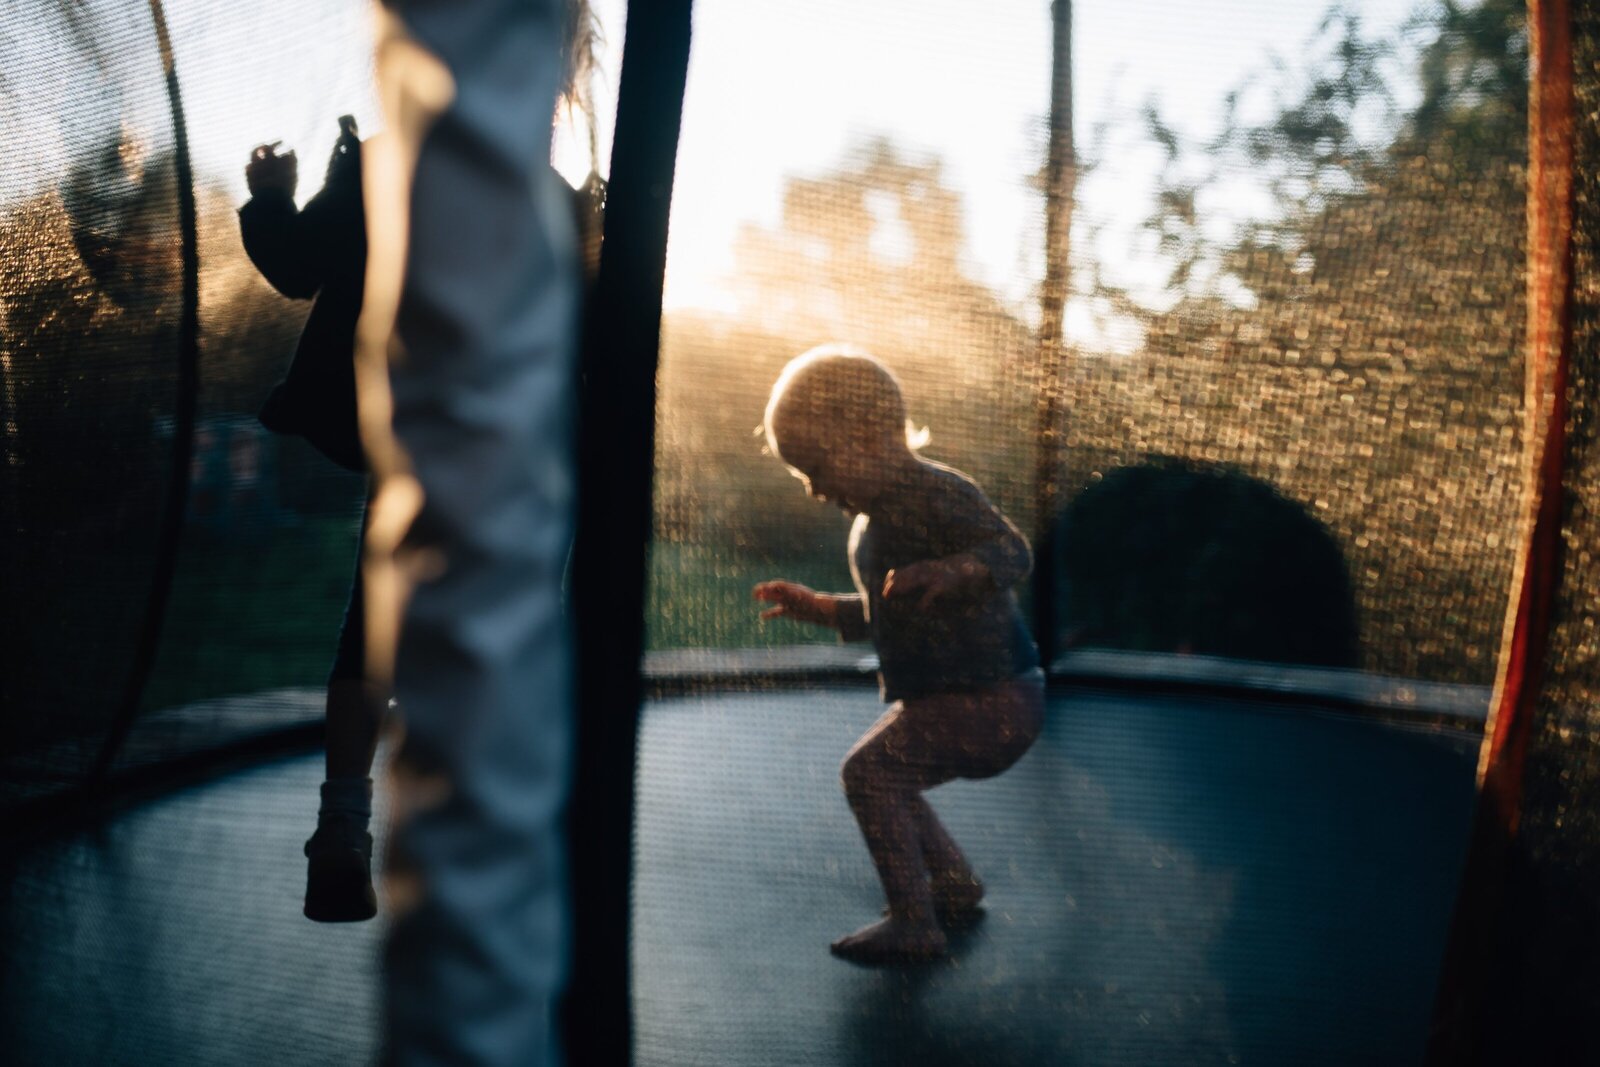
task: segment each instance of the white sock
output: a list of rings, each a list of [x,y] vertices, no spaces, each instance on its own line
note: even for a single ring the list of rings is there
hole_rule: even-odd
[[[339,777],[326,780],[321,787],[321,806],[319,810],[319,824],[334,818],[356,823],[363,827],[370,821],[373,785],[370,777]]]

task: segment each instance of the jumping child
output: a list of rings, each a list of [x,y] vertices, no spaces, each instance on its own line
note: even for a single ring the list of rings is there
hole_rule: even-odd
[[[791,361],[775,383],[764,417],[768,446],[805,485],[812,498],[833,503],[855,517],[847,548],[855,594],[825,594],[788,581],[767,581],[754,587],[755,598],[771,604],[761,618],[785,617],[838,630],[843,640],[871,639],[878,656],[881,694],[889,709],[847,754],[842,767],[842,784],[885,890],[886,917],[832,943],[834,954],[863,963],[927,960],[946,954],[945,926],[969,922],[979,914],[984,887],[922,794],[925,790],[957,778],[993,777],[1013,765],[1037,738],[1043,719],[1043,679],[1039,657],[1011,590],[1031,570],[1031,553],[1024,537],[966,475],[918,456],[899,381],[880,361],[846,346],[822,346]]]

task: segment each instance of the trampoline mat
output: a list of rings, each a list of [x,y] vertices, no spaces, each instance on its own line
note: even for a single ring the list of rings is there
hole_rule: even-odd
[[[151,802],[94,831],[31,852],[19,861],[0,923],[7,950],[0,964],[1,1061],[14,1064],[256,1064],[351,1065],[375,1060],[379,1030],[378,958],[383,922],[334,926],[313,924],[300,915],[306,870],[301,846],[315,824],[323,762],[320,754],[271,763]],[[382,830],[386,805],[378,797],[373,829]]]
[[[865,970],[830,957],[828,940],[876,917],[882,896],[836,780],[839,759],[881,709],[866,688],[706,695],[652,701],[642,723],[633,936],[638,1064],[914,1064],[1411,1063],[1419,1059],[1468,825],[1476,742],[1466,733],[1222,700],[1082,692],[1053,695],[1045,737],[1016,767],[997,779],[940,786],[930,798],[989,886],[988,917],[940,965],[898,970]],[[360,1063],[374,1058],[380,1026],[375,981],[382,924],[318,927],[300,917],[301,842],[314,818],[321,759],[309,756],[262,767],[142,807],[98,831],[24,856],[5,906],[4,1017],[8,1062]]]

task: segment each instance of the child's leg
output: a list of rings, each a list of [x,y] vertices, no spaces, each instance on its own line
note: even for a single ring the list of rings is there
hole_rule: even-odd
[[[923,862],[930,880],[934,907],[941,923],[971,921],[983,897],[985,889],[965,857],[923,795],[916,793],[912,799],[912,811],[920,845]]]
[[[932,918],[933,908],[924,856],[926,820],[933,816],[919,792],[933,783],[937,773],[926,766],[929,760],[908,760],[912,729],[905,723],[903,705],[897,703],[858,741],[842,763],[841,782],[882,882],[891,913],[904,918]],[[925,839],[936,842],[949,839],[941,826]]]
[[[961,851],[942,824],[924,796],[916,792],[911,802],[911,812],[925,869],[928,874],[935,877],[948,874],[959,875],[970,875],[970,867]]]
[[[944,937],[935,920],[936,910],[970,911],[982,897],[982,888],[960,851],[920,793],[924,790],[958,777],[981,778],[997,774],[1016,761],[1037,736],[1042,717],[1042,685],[1033,679],[1003,684],[979,693],[934,696],[895,704],[853,748],[841,769],[844,788],[883,884],[889,907],[889,918],[835,943],[836,953],[863,960],[911,959],[935,955],[943,951]],[[936,909],[936,887],[946,907]],[[928,884],[931,871],[937,884]]]
[[[370,778],[381,722],[381,701],[371,693],[368,683],[361,679],[334,678],[329,680],[326,697],[325,728],[325,768],[327,780],[350,778],[365,779]]]
[[[365,678],[365,622],[364,583],[359,565],[353,579],[349,602],[339,637],[337,654],[327,685],[325,712],[325,760],[326,778],[330,783],[361,782],[370,790],[370,774],[379,733],[384,702],[377,695]]]
[[[905,723],[903,706],[896,703],[858,743],[845,758],[840,779],[879,876],[889,905],[887,918],[836,941],[832,947],[837,954],[866,962],[933,958],[943,953],[946,940],[935,919],[934,902],[922,854],[921,818],[917,808],[921,790],[934,782],[922,780],[926,761],[906,761],[910,730]]]
[[[370,877],[372,843],[369,829],[372,795],[371,767],[374,758],[384,703],[364,678],[365,654],[364,586],[358,566],[339,642],[338,652],[327,686],[325,712],[325,757],[326,779],[322,786],[316,834],[305,844],[309,865],[304,913],[311,919],[330,922],[359,921],[376,915],[376,896]]]

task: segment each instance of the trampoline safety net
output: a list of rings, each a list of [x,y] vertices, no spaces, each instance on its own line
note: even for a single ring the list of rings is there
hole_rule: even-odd
[[[0,285],[5,518],[0,583],[5,588],[1,800],[7,806],[74,787],[92,773],[155,763],[321,712],[299,692],[325,679],[353,574],[362,485],[295,438],[272,436],[255,419],[269,388],[284,376],[307,306],[275,293],[243,254],[236,211],[246,198],[242,170],[255,143],[281,139],[299,149],[308,191],[338,132],[337,111],[375,121],[365,14],[355,5],[304,5],[292,12],[244,14],[211,3],[164,6],[178,78],[169,86],[151,7],[140,3],[46,4],[9,11],[0,34],[0,119],[10,151],[0,179],[5,250]],[[198,226],[186,243],[180,215],[187,201]],[[166,516],[176,494],[183,496],[180,522]],[[186,338],[185,317],[198,313],[198,331]],[[179,447],[189,460],[175,472]]]
[[[1518,0],[1380,0],[1319,4],[995,1],[987,5],[699,0],[673,191],[661,338],[644,672],[652,688],[640,718],[632,916],[634,1053],[637,1063],[1414,1062],[1421,1056],[1472,817],[1475,767],[1523,546],[1529,381],[1525,366],[1530,32]],[[88,789],[160,776],[190,758],[298,730],[302,762],[231,772],[187,799],[117,817],[154,820],[107,842],[53,841],[11,873],[8,930],[53,899],[103,936],[112,904],[149,870],[73,861],[157,837],[197,865],[196,849],[238,849],[240,870],[303,870],[297,839],[317,802],[309,758],[354,570],[366,482],[257,418],[293,357],[310,305],[276,293],[243,250],[238,215],[251,148],[275,141],[298,155],[304,204],[349,114],[365,136],[379,129],[365,4],[289,2],[260,11],[210,0],[30,3],[0,16],[0,809],[14,824]],[[910,970],[856,968],[828,956],[827,941],[879,914],[879,880],[839,783],[839,762],[879,715],[872,645],[761,612],[751,587],[778,578],[830,593],[857,592],[847,544],[856,515],[811,498],[765,417],[775,381],[795,356],[826,343],[871,353],[899,379],[918,456],[965,472],[1030,542],[1035,570],[1012,590],[1052,678],[1035,747],[997,778],[940,785],[930,798],[989,886],[986,919],[949,938],[950,963]],[[174,1016],[101,1035],[122,1063],[204,1046],[209,1062],[351,1061],[376,1055],[372,929],[329,949],[279,893],[289,950],[275,965],[268,934],[247,954],[283,985],[339,956],[359,994],[323,987],[293,1027],[195,1039]],[[622,0],[596,3],[595,128],[558,113],[552,164],[577,188],[608,155],[624,42]],[[76,988],[6,967],[2,1019],[28,1061],[84,1052],[69,1028],[36,1022]],[[257,799],[275,830],[252,842],[150,827],[242,815]],[[1563,706],[1584,704],[1590,659],[1570,629],[1559,631]],[[28,966],[60,968],[70,952],[43,935],[26,940]],[[193,902],[169,879],[153,907],[175,924]],[[130,994],[111,994],[110,1014],[153,1010]],[[1563,781],[1558,746],[1538,782]],[[1589,724],[1552,713],[1549,733]]]

